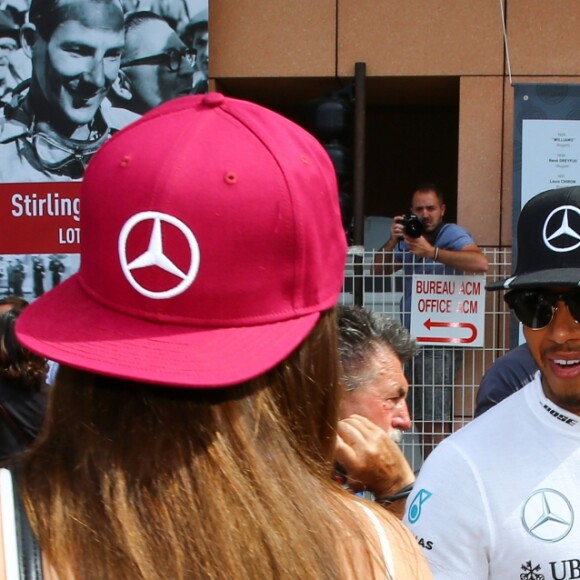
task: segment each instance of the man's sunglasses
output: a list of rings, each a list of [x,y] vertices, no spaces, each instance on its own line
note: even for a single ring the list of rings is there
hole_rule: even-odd
[[[195,62],[196,51],[192,49],[187,48],[182,50],[172,49],[163,53],[148,56],[121,63],[121,68],[132,66],[155,64],[161,64],[166,66],[172,72],[178,71],[184,59],[186,59],[192,67]]]
[[[580,322],[580,290],[574,290],[563,293],[557,293],[546,290],[535,289],[533,290],[513,290],[505,294],[504,298],[506,302],[521,323],[528,328],[535,330],[541,329],[547,326],[551,321],[557,308],[558,301],[563,301],[566,305],[571,315],[576,322]]]

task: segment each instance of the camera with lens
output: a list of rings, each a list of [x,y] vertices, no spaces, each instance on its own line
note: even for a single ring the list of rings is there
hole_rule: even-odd
[[[402,217],[397,220],[397,223],[401,223],[404,227],[404,231],[407,236],[413,238],[418,238],[423,235],[424,231],[424,227],[422,222],[419,217],[414,214],[410,214]]]

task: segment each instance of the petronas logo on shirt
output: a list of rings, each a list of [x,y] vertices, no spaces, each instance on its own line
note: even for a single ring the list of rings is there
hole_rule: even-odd
[[[420,518],[422,509],[422,505],[432,496],[431,492],[425,489],[421,489],[417,494],[415,498],[413,499],[408,511],[408,518],[410,523],[416,523]]]
[[[540,565],[534,566],[532,565],[531,561],[527,561],[526,564],[521,566],[521,569],[525,572],[520,575],[520,580],[545,580],[545,576],[538,571],[542,570]]]

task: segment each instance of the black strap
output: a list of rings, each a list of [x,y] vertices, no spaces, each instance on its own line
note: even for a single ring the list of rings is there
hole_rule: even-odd
[[[375,501],[383,506],[387,506],[398,500],[405,499],[410,495],[414,487],[414,483],[411,483],[401,489],[396,493],[389,496],[375,497]]]
[[[40,547],[38,542],[30,526],[24,507],[20,493],[17,476],[8,470],[12,477],[13,498],[14,506],[16,529],[16,540],[19,571],[19,580],[43,580],[42,557]]]
[[[432,240],[432,245],[436,245],[437,241],[444,229],[446,229],[449,224],[444,223],[442,222],[432,233],[430,237],[433,241]]]

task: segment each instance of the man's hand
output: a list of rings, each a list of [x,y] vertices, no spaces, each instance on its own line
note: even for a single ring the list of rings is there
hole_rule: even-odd
[[[434,248],[432,244],[431,245],[423,235],[418,238],[410,238],[409,236],[405,236],[405,241],[410,252],[414,254],[423,258],[433,258],[434,252]]]
[[[394,245],[399,239],[403,239],[405,233],[405,229],[402,221],[405,216],[403,215],[397,215],[392,218],[390,236],[390,241],[391,239]]]
[[[357,415],[353,415],[338,422],[338,434],[336,448],[335,459],[346,471],[348,484],[355,491],[370,490],[378,497],[393,495],[404,487],[414,482],[415,478],[412,470],[403,454],[396,443],[390,439],[386,432],[364,417]]]
[[[376,275],[390,275],[394,270],[392,253],[399,240],[403,238],[404,232],[404,227],[400,222],[402,215],[396,216],[392,219],[389,239],[385,243],[375,254],[373,262],[373,273]]]

